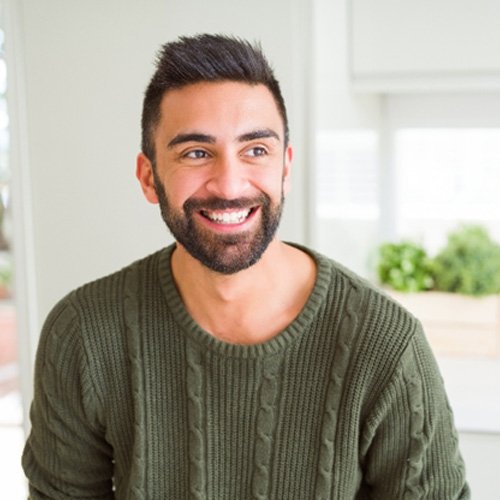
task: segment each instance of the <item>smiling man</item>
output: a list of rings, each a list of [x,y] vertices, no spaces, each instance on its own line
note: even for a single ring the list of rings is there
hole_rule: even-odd
[[[142,150],[137,159],[137,176],[147,201],[160,205],[162,216],[176,243],[109,276],[74,290],[55,307],[44,325],[37,356],[31,433],[22,458],[33,499],[212,499],[217,500],[284,499],[466,499],[470,497],[451,413],[436,365],[417,320],[353,273],[312,250],[280,241],[275,235],[290,182],[292,155],[285,104],[273,73],[259,49],[242,40],[218,35],[201,35],[166,44],[159,55],[157,69],[145,93],[142,122]]]

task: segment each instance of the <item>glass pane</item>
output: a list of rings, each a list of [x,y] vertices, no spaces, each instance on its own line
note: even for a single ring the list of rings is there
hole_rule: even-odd
[[[396,132],[395,151],[397,170],[397,196],[398,234],[405,237],[419,238],[432,252],[444,244],[447,232],[462,222],[476,222],[485,225],[497,239],[500,238],[500,206],[498,193],[500,188],[500,129],[491,128],[487,129],[404,129]]]

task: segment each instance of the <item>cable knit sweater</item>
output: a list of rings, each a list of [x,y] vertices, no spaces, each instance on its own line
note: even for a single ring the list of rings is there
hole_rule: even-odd
[[[32,431],[25,448],[23,463],[33,499],[127,499],[170,500],[193,499],[232,500],[258,499],[295,500],[324,499],[426,499],[445,500],[470,498],[451,414],[437,367],[417,321],[397,304],[336,263],[311,251],[317,263],[317,281],[305,307],[287,329],[263,344],[247,346],[224,343],[205,332],[188,316],[170,274],[171,246],[112,275],[89,284],[68,295],[53,310],[45,323],[37,354],[34,401],[32,407]]]

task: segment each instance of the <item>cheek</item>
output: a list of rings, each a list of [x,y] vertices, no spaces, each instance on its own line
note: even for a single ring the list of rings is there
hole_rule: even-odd
[[[201,195],[203,191],[203,187],[205,180],[199,175],[178,173],[169,176],[165,176],[163,183],[166,192],[172,205],[181,207],[187,199]]]
[[[269,173],[264,173],[255,177],[255,185],[262,191],[268,194],[272,197],[277,198],[281,197],[282,189],[286,190],[287,182],[287,178],[283,178],[283,170],[277,170],[271,174]]]

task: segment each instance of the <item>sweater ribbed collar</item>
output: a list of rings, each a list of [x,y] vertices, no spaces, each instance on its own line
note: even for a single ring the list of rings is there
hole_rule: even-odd
[[[242,358],[249,358],[264,357],[274,355],[285,349],[307,330],[324,301],[332,279],[332,269],[331,262],[325,257],[307,248],[294,243],[292,245],[307,253],[315,260],[317,271],[315,283],[308,299],[298,316],[282,331],[272,338],[262,343],[251,345],[242,345],[225,342],[216,338],[204,330],[195,322],[186,309],[175,284],[171,268],[171,257],[175,247],[174,243],[160,253],[159,272],[160,282],[169,308],[172,312],[176,321],[188,337],[202,348],[216,352],[225,357]]]

